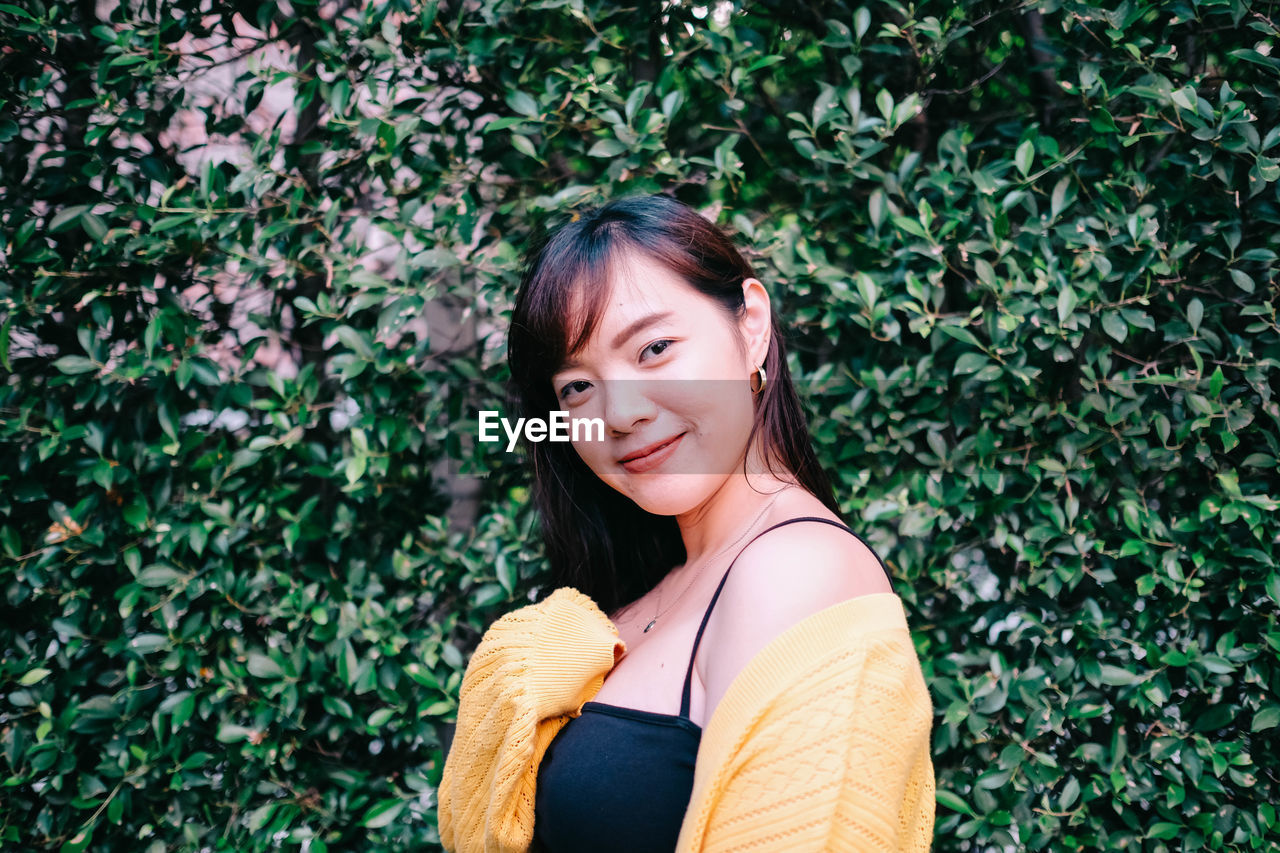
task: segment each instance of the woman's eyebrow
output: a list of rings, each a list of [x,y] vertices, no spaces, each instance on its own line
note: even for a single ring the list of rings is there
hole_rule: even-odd
[[[674,316],[674,312],[664,311],[647,315],[638,319],[630,324],[615,336],[610,346],[614,349],[619,348],[634,335],[651,326],[662,322]]]
[[[676,315],[674,311],[664,311],[650,314],[640,318],[630,324],[615,337],[611,343],[612,349],[618,349],[630,338],[649,327],[665,321]],[[576,358],[567,357],[553,373],[553,376],[562,372],[580,367],[580,363]]]

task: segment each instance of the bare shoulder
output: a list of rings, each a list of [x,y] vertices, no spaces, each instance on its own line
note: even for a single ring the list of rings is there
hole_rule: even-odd
[[[723,624],[745,619],[758,627],[774,626],[782,630],[814,613],[854,597],[893,590],[877,556],[861,539],[834,525],[807,521],[789,524],[771,531],[755,540],[740,554],[726,582],[716,609]]]
[[[699,655],[708,709],[712,711],[734,678],[749,661],[779,635],[811,615],[854,597],[895,592],[876,554],[858,538],[837,526],[815,522],[796,522],[771,531],[750,543],[741,553],[728,576],[707,626],[708,649]]]

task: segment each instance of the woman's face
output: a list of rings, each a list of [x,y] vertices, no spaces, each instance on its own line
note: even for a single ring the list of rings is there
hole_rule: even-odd
[[[599,418],[604,422],[604,441],[576,440],[573,447],[596,476],[650,513],[676,516],[699,508],[734,472],[740,472],[755,411],[749,379],[767,352],[769,325],[768,297],[759,281],[749,279],[743,283],[746,313],[737,320],[666,267],[640,253],[629,253],[617,262],[610,295],[588,343],[551,377],[557,398],[570,419]]]

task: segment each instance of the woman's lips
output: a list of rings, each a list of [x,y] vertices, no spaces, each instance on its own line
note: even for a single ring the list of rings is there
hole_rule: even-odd
[[[642,473],[657,467],[673,455],[680,444],[685,433],[682,433],[664,444],[659,444],[656,448],[641,456],[631,458],[625,457],[626,461],[620,461],[621,466],[630,473]]]

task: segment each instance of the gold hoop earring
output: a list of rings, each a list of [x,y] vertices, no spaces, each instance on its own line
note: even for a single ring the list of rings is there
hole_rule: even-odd
[[[756,374],[753,374],[753,378],[757,373],[759,378],[759,383],[758,387],[752,387],[752,392],[754,395],[758,395],[764,391],[767,383],[767,376],[765,370],[762,365],[756,367]]]

